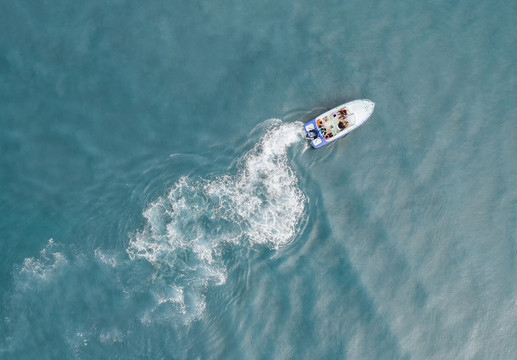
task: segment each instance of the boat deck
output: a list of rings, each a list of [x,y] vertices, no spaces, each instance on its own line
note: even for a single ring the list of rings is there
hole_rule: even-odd
[[[322,147],[331,142],[346,135],[360,126],[370,117],[373,112],[375,105],[373,101],[366,99],[361,99],[348,102],[330,110],[316,117],[304,124],[304,128],[312,146],[316,148]],[[340,122],[343,128],[339,128]],[[345,127],[345,120],[347,123]]]
[[[329,139],[335,136],[340,132],[346,128],[340,129],[338,124],[343,121],[347,122],[347,127],[353,126],[354,120],[354,116],[347,107],[342,107],[330,113],[326,113],[317,118],[316,122],[318,130],[325,139]],[[346,116],[342,113],[345,109],[348,113]]]

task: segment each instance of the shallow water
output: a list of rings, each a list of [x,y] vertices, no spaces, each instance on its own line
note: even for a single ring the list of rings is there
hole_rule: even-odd
[[[511,2],[389,2],[362,1],[310,3],[269,2],[257,4],[223,1],[141,3],[121,0],[91,1],[83,4],[11,2],[0,5],[0,260],[1,307],[0,357],[11,359],[167,358],[182,359],[304,358],[399,359],[513,358],[516,351],[517,271],[517,131],[516,114],[517,6]],[[301,123],[330,108],[355,98],[369,98],[377,103],[373,117],[357,131],[325,148],[313,151],[301,137]]]

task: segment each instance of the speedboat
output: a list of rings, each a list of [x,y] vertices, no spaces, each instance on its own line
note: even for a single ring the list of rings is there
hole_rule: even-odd
[[[373,101],[366,99],[362,99],[345,103],[334,108],[318,116],[303,125],[307,136],[313,148],[319,148],[346,135],[366,122],[373,112],[375,105]]]

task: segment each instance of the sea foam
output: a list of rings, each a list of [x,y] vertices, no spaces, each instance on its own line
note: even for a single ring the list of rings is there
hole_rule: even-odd
[[[31,258],[25,258],[23,265],[19,270],[17,274],[17,282],[16,280],[17,287],[28,287],[32,284],[41,281],[49,280],[56,271],[65,264],[67,263],[67,260],[63,253],[57,250],[59,246],[54,243],[53,239],[49,239],[47,245],[41,250],[39,258],[29,257]]]
[[[182,319],[187,322],[200,316],[206,306],[204,294],[207,286],[223,285],[227,278],[227,270],[221,254],[225,247],[263,245],[273,249],[289,244],[296,236],[304,222],[307,198],[300,189],[294,171],[288,164],[287,151],[288,147],[301,139],[301,123],[283,123],[279,120],[272,120],[265,134],[257,144],[239,160],[237,173],[233,175],[221,175],[210,178],[198,178],[182,177],[170,188],[168,194],[151,203],[143,213],[146,223],[144,227],[131,236],[127,252],[131,260],[145,260],[154,266],[150,281],[156,307],[143,319],[151,321],[181,314]]]

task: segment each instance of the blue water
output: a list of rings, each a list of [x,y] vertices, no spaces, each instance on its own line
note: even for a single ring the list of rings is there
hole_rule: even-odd
[[[19,0],[0,3],[0,359],[512,359],[517,353],[517,119],[517,3],[509,1],[325,1],[321,2],[159,1],[148,3],[131,0],[73,2]],[[350,135],[320,150],[312,150],[300,135],[303,122],[343,102],[366,97],[377,103],[369,122]]]

